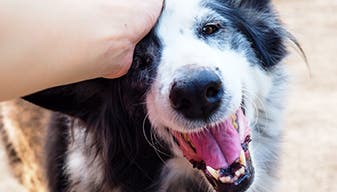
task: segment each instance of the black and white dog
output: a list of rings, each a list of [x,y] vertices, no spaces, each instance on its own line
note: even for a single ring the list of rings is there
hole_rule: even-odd
[[[54,192],[68,191],[81,192],[86,191],[127,192],[206,192],[210,191],[229,192],[270,192],[275,179],[275,172],[278,162],[278,152],[281,130],[282,103],[287,80],[281,61],[286,55],[285,42],[292,39],[281,25],[272,8],[269,0],[167,0],[161,17],[155,28],[136,47],[133,65],[127,75],[116,80],[97,79],[50,89],[25,97],[25,99],[43,107],[59,112],[52,118],[47,140],[47,170],[50,189]]]

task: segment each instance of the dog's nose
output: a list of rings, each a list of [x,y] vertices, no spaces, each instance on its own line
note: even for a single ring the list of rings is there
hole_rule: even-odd
[[[181,79],[174,82],[171,88],[169,97],[170,99],[171,105],[174,109],[183,114],[186,118],[193,119],[206,119],[218,109],[221,103],[224,92],[221,80],[218,75],[211,71],[203,69],[204,70],[193,70],[188,72],[187,77]]]

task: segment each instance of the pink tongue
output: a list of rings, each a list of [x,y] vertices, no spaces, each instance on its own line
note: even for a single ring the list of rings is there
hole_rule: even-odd
[[[240,136],[233,126],[226,122],[220,127],[214,128],[209,131],[205,131],[204,133],[198,134],[194,134],[190,135],[191,142],[192,142],[196,149],[196,155],[201,159],[205,161],[206,165],[210,166],[215,169],[226,168],[230,166],[234,161],[238,159],[241,151],[242,150]]]
[[[203,160],[207,166],[210,166],[214,169],[227,168],[239,158],[242,149],[241,145],[242,141],[242,137],[233,126],[231,117],[225,121],[219,125],[215,127],[209,127],[203,132],[187,134],[175,133],[176,138],[177,138],[184,155],[188,160],[201,161]],[[240,110],[239,115],[239,120],[241,120],[240,117],[242,114]],[[240,131],[247,131],[242,129],[242,128],[240,125]]]

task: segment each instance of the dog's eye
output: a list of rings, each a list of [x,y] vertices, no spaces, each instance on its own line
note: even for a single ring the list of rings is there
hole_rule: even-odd
[[[202,33],[206,35],[210,35],[215,33],[219,31],[220,27],[221,27],[219,23],[209,23],[205,25],[202,28]]]

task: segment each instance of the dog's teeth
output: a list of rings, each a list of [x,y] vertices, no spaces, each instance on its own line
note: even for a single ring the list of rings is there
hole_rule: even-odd
[[[233,122],[234,121],[237,119],[236,114],[233,114],[231,117]]]
[[[235,172],[235,176],[237,177],[241,176],[241,171],[239,170]]]
[[[246,161],[245,152],[242,150],[240,154],[240,158],[239,161],[241,165],[246,166],[247,165]]]
[[[246,168],[242,167],[240,169],[235,172],[235,176],[239,178],[240,176],[245,174],[245,169]]]
[[[193,151],[195,153],[196,153],[196,149],[192,142],[191,141],[189,135],[186,133],[181,133],[181,136],[183,139],[190,147]]]
[[[232,183],[232,180],[230,176],[223,176],[225,177],[220,177],[219,180],[223,183]]]
[[[217,180],[219,179],[219,172],[217,171],[211,167],[210,166],[206,166],[206,168],[211,175],[211,176]]]
[[[244,175],[246,171],[244,167],[243,167],[240,169],[241,175]]]
[[[188,142],[189,140],[189,136],[185,133],[181,133],[181,135],[185,142]]]
[[[237,119],[237,118],[236,114],[234,114],[231,116],[232,120],[232,124],[235,129],[238,129],[239,127],[236,121]]]
[[[237,181],[239,177],[238,176],[234,176],[232,180],[230,181],[233,183]]]

